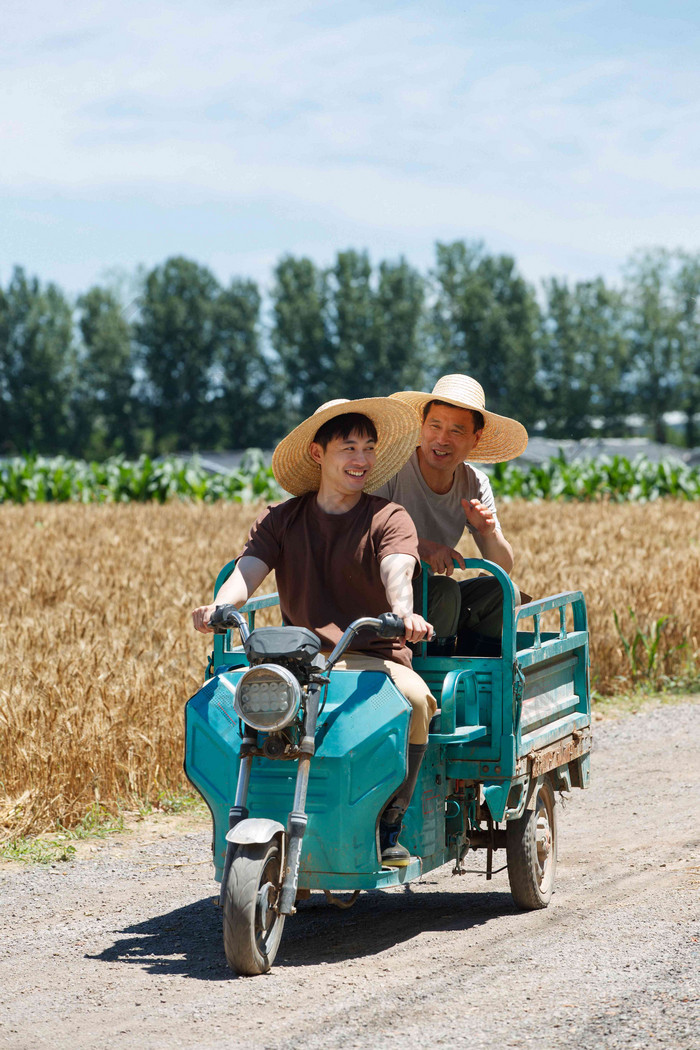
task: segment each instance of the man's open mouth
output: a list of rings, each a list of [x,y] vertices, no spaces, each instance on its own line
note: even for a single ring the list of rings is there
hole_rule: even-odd
[[[367,472],[366,470],[358,471],[346,470],[346,474],[352,477],[364,477]]]

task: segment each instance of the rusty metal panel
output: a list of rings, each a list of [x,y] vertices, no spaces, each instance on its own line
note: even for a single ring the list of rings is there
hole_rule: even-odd
[[[558,767],[565,765],[591,751],[592,733],[590,728],[575,731],[552,746],[539,751],[533,751],[518,761],[517,768],[517,774],[528,772],[533,777],[537,777]]]

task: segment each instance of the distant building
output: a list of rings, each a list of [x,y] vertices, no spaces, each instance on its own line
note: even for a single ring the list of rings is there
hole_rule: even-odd
[[[631,459],[641,456],[653,462],[669,460],[690,465],[700,465],[700,448],[687,449],[667,444],[660,444],[643,437],[625,438],[590,437],[579,441],[555,439],[531,435],[525,453],[512,462],[524,469],[540,464],[562,452],[568,461],[598,458],[602,456],[612,457],[617,455]],[[240,468],[244,458],[250,450],[233,450],[221,452],[178,452],[176,458],[187,459],[195,458],[203,468],[213,473],[229,473]],[[273,450],[259,450],[266,465],[270,466]],[[490,464],[479,464],[480,469],[489,469]]]
[[[624,438],[615,438],[593,437],[577,441],[531,436],[526,449],[522,456],[513,461],[523,467],[539,464],[562,452],[568,461],[598,458],[602,456],[612,457],[617,455],[631,459],[641,456],[653,462],[670,460],[691,465],[700,464],[700,448],[688,449],[666,444],[660,444],[644,437]]]

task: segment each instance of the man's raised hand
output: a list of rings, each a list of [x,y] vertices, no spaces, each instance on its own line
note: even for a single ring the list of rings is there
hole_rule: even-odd
[[[463,499],[461,501],[467,521],[474,529],[483,536],[488,536],[496,531],[496,520],[493,511],[476,499],[469,500]]]

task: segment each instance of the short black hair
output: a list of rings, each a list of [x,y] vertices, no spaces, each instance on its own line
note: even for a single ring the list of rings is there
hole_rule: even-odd
[[[378,439],[376,427],[372,420],[364,414],[358,413],[346,413],[333,417],[321,426],[313,438],[313,442],[318,444],[325,450],[329,442],[337,438],[346,441],[354,431],[362,438],[367,438],[376,443]]]
[[[485,421],[481,412],[477,410],[465,407],[463,410],[471,412],[473,421],[474,432],[483,429],[485,425]],[[423,424],[426,420],[429,412],[433,405],[444,405],[453,408],[458,408],[459,406],[437,399],[435,399],[428,402],[423,409]]]

